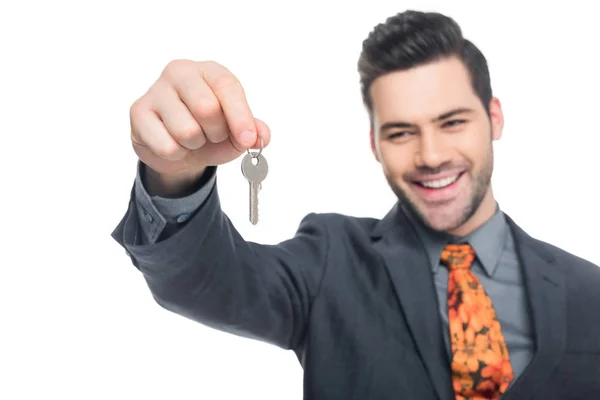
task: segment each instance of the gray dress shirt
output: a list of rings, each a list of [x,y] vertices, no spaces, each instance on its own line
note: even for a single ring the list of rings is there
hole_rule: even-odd
[[[166,198],[158,196],[150,196],[144,187],[143,180],[145,164],[138,162],[137,173],[134,184],[136,207],[141,227],[140,235],[136,235],[136,244],[141,245],[156,243],[159,239],[163,240],[174,234],[200,207],[208,197],[216,182],[216,167],[209,167],[201,181],[198,189],[190,195],[179,198]]]
[[[494,216],[474,232],[463,238],[458,238],[430,230],[412,217],[412,221],[429,256],[431,270],[434,277],[440,313],[444,328],[444,337],[449,356],[450,350],[447,309],[447,290],[448,270],[440,263],[441,253],[446,244],[453,242],[469,242],[477,254],[472,270],[479,280],[492,301],[506,341],[515,375],[517,378],[529,363],[535,350],[531,320],[528,308],[524,279],[517,255],[514,241],[504,215],[498,207]],[[155,243],[172,235],[201,207],[216,183],[216,168],[209,168],[202,179],[197,190],[188,196],[177,198],[165,198],[148,194],[142,181],[144,165],[139,161],[137,174],[134,186],[136,203],[141,229],[136,238],[136,244],[141,245]]]
[[[406,213],[414,225],[429,257],[431,270],[434,278],[440,312],[444,327],[448,328],[447,291],[448,277],[449,270],[441,264],[441,254],[446,244],[467,242],[472,246],[477,255],[471,270],[481,283],[491,300],[501,327],[509,352],[515,378],[521,374],[534,355],[534,333],[528,308],[524,278],[511,232],[503,213],[497,205],[495,215],[475,231],[465,237],[455,237],[429,229],[409,213]],[[444,336],[449,356],[450,354],[449,329],[445,329]]]

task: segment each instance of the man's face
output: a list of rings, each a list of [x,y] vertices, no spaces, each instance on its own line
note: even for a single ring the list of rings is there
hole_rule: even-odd
[[[393,191],[408,208],[427,225],[435,230],[453,232],[482,213],[483,204],[495,208],[490,182],[493,168],[493,155],[492,140],[499,139],[502,131],[503,119],[498,99],[493,99],[490,106],[491,120],[473,89],[468,71],[459,58],[449,58],[408,70],[390,73],[375,80],[371,88],[374,128],[372,135],[372,148]]]

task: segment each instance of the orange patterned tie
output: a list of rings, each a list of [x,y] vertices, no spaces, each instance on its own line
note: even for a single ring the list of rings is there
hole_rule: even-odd
[[[442,253],[441,262],[449,268],[448,287],[448,315],[452,354],[452,374],[456,400],[468,400],[498,399],[505,392],[514,376],[510,362],[507,348],[490,299],[485,292],[479,281],[470,268],[475,258],[475,252],[469,244],[449,244]]]

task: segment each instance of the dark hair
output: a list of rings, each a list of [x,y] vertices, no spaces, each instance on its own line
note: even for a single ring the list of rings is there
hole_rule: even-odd
[[[439,13],[408,10],[388,18],[384,23],[378,24],[364,41],[358,65],[363,102],[372,118],[373,105],[370,93],[370,87],[373,81],[384,74],[395,71],[408,69],[444,58],[455,56],[462,60],[470,73],[472,85],[475,93],[480,99],[489,117],[489,106],[492,96],[492,92],[487,62],[484,56],[474,44],[463,38],[461,29],[457,22],[451,18]]]

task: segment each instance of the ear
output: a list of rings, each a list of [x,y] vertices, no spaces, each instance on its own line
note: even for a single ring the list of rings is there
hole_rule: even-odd
[[[378,162],[380,161],[378,156],[377,149],[375,142],[374,134],[373,129],[370,129],[370,139],[371,149],[373,154],[375,158]]]
[[[500,102],[498,98],[493,97],[490,102],[489,108],[490,110],[490,115],[492,131],[492,140],[499,140],[502,136],[504,125],[504,118]]]

